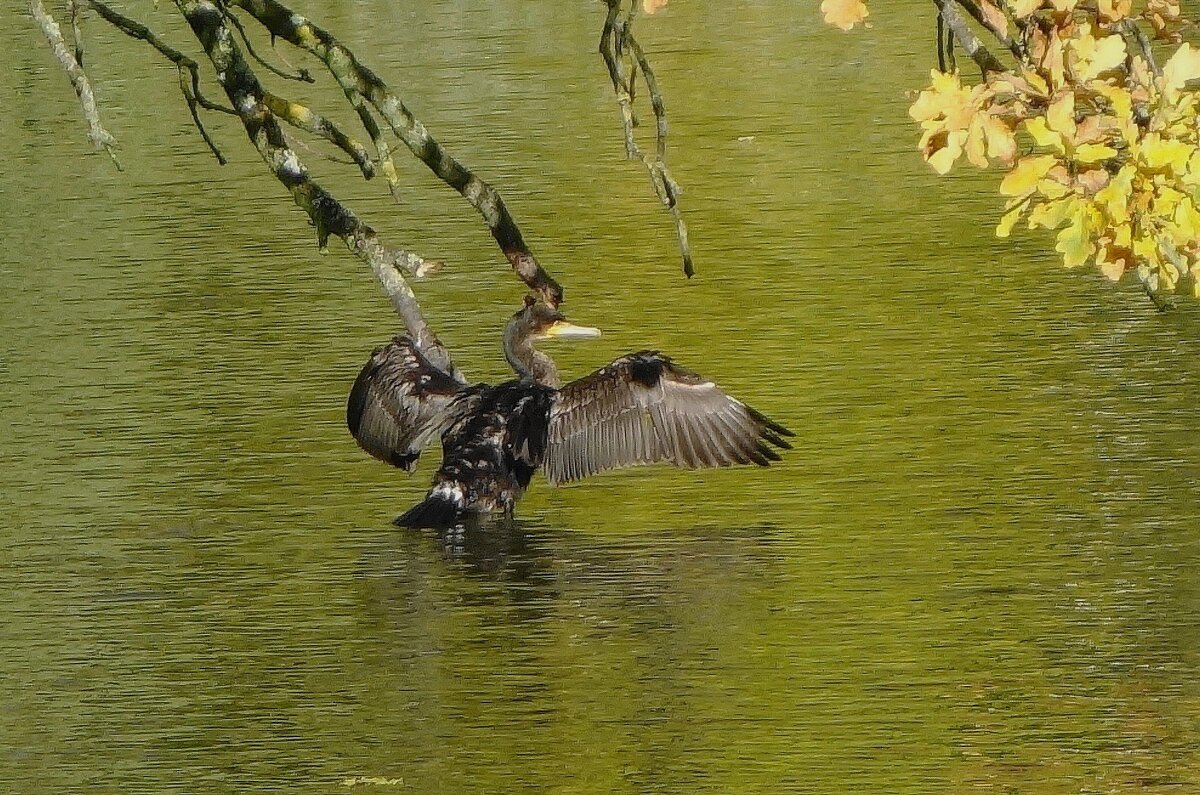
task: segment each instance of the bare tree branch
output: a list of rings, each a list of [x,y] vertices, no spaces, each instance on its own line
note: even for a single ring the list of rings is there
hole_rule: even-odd
[[[116,144],[115,138],[105,130],[101,123],[93,92],[89,81],[78,60],[67,47],[58,24],[46,10],[40,0],[29,0],[30,12],[50,44],[53,52],[67,74],[80,100],[85,119],[89,128],[88,136],[96,149],[104,149],[120,171],[121,166],[114,151]]]
[[[608,70],[621,113],[627,158],[641,160],[648,172],[652,187],[659,198],[672,215],[681,252],[684,274],[690,278],[694,273],[694,269],[686,225],[678,204],[679,186],[673,179],[666,164],[666,148],[667,126],[665,105],[656,77],[643,49],[632,33],[632,20],[636,10],[636,4],[632,6],[627,15],[622,16],[622,0],[605,0],[608,10],[601,35],[599,49]],[[653,157],[643,154],[632,132],[637,125],[633,110],[634,87],[639,68],[649,95],[656,122],[656,151]],[[623,68],[627,50],[630,55],[630,77],[626,79]]]
[[[70,16],[74,46],[74,56],[81,68],[84,66],[84,50],[82,34],[80,23],[81,12],[77,0],[68,0],[68,12]]]
[[[980,39],[970,28],[956,6],[954,0],[933,0],[948,30],[979,67],[985,76],[989,73],[1006,71],[1006,67],[985,47]]]
[[[366,124],[370,116],[365,103],[374,108],[409,149],[441,179],[460,193],[482,216],[517,275],[549,304],[556,305],[562,300],[562,288],[540,265],[526,244],[520,231],[498,192],[448,153],[378,76],[359,62],[351,52],[326,31],[274,0],[229,0],[229,4],[242,9],[260,22],[271,34],[311,53],[323,62]],[[391,161],[383,160],[381,165],[387,177]]]
[[[228,21],[238,32],[248,54],[257,62],[269,71],[278,76],[285,79],[309,83],[315,83],[315,78],[305,69],[299,69],[293,73],[284,71],[276,67],[261,57],[255,50],[240,20],[222,3],[220,5]]]
[[[1010,37],[998,27],[983,13],[982,9],[976,0],[956,0],[960,5],[986,30],[1000,43],[1009,50],[1018,61],[1023,60],[1025,54],[1020,42]]]
[[[419,277],[438,266],[405,251],[387,250],[374,231],[334,197],[314,182],[297,156],[287,145],[281,127],[265,102],[265,91],[239,49],[221,10],[211,0],[175,0],[216,70],[217,78],[237,112],[250,139],[279,181],[290,191],[295,202],[307,212],[317,231],[319,244],[324,248],[330,235],[340,237],[351,251],[370,266],[386,291],[412,338],[433,363],[461,378],[448,353],[429,326],[411,289],[400,272],[401,268]]]
[[[269,92],[264,92],[263,100],[272,113],[289,124],[323,138],[333,143],[349,155],[367,179],[374,177],[374,167],[369,154],[361,144],[343,133],[333,122],[299,103],[279,97]]]
[[[1141,54],[1156,75],[1161,75],[1162,72],[1155,59],[1152,46],[1147,36],[1132,19],[1126,19],[1121,21],[1121,29],[1126,36],[1133,39],[1137,44]]]
[[[236,115],[232,109],[210,101],[201,93],[198,63],[164,42],[146,26],[119,13],[99,0],[83,0],[104,19],[126,35],[147,42],[175,65],[179,73],[180,89],[186,101],[194,124],[205,142],[220,164],[224,165],[227,161],[203,125],[198,112],[198,106],[213,111]]]
[[[619,2],[607,2],[608,9],[600,40],[599,49],[610,75],[621,114],[627,159],[638,159],[640,154],[632,132],[636,124],[632,110],[633,94],[631,83],[625,79],[622,61],[617,55],[614,39],[619,35],[618,31],[624,24],[620,17],[621,6]]]

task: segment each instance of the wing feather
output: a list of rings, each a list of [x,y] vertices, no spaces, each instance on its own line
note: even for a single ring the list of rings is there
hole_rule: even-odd
[[[353,385],[347,403],[347,426],[359,445],[372,456],[410,472],[424,448],[437,438],[456,414],[452,409],[465,385],[430,363],[408,336],[397,336],[389,343],[374,350]]]
[[[791,448],[784,438],[792,432],[723,392],[718,386],[679,366],[657,352],[645,351],[617,359],[611,364],[562,388],[551,410],[548,448],[544,468],[551,483],[567,482],[618,467],[664,462],[683,468],[713,467],[752,463],[764,466],[779,458],[772,447]]]

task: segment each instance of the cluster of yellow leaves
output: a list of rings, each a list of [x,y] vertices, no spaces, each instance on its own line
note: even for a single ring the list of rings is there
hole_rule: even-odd
[[[990,73],[980,85],[965,85],[958,73],[933,72],[930,86],[919,93],[909,113],[921,126],[920,153],[938,173],[946,174],[961,157],[980,168],[994,163],[1007,170],[999,189],[1008,202],[995,234],[1006,238],[1022,219],[1031,228],[1057,230],[1055,249],[1069,268],[1091,262],[1114,281],[1132,269],[1151,290],[1173,290],[1185,277],[1200,297],[1200,97],[1187,83],[1200,79],[1200,51],[1183,43],[1158,71],[1145,58],[1131,25],[1160,41],[1178,41],[1179,30],[1188,23],[1175,0],[975,0],[989,27],[1001,37],[1018,27],[1027,55],[1011,71]],[[855,24],[847,3],[828,0],[821,6],[829,21],[844,28]]]

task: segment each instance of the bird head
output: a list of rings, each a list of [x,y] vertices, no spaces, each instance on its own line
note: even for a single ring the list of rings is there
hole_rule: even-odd
[[[519,329],[518,336],[537,341],[549,339],[584,339],[600,337],[601,333],[599,328],[578,326],[568,322],[560,311],[539,300],[530,294],[525,299],[525,303],[522,309],[514,314],[511,324]]]

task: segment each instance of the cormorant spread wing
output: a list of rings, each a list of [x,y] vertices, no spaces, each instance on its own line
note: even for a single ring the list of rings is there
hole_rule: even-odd
[[[764,466],[780,459],[771,446],[788,449],[792,446],[781,437],[795,434],[747,405],[727,395],[712,382],[682,367],[655,351],[644,351],[619,358],[610,364],[561,388],[551,409],[544,471],[552,484],[565,483],[613,468],[666,461],[682,468],[714,467],[753,463]]]
[[[397,336],[388,344],[375,349],[353,385],[347,404],[347,426],[359,445],[374,457],[410,472],[426,446],[437,439],[455,415],[449,408],[465,385],[429,362],[408,336]]]

